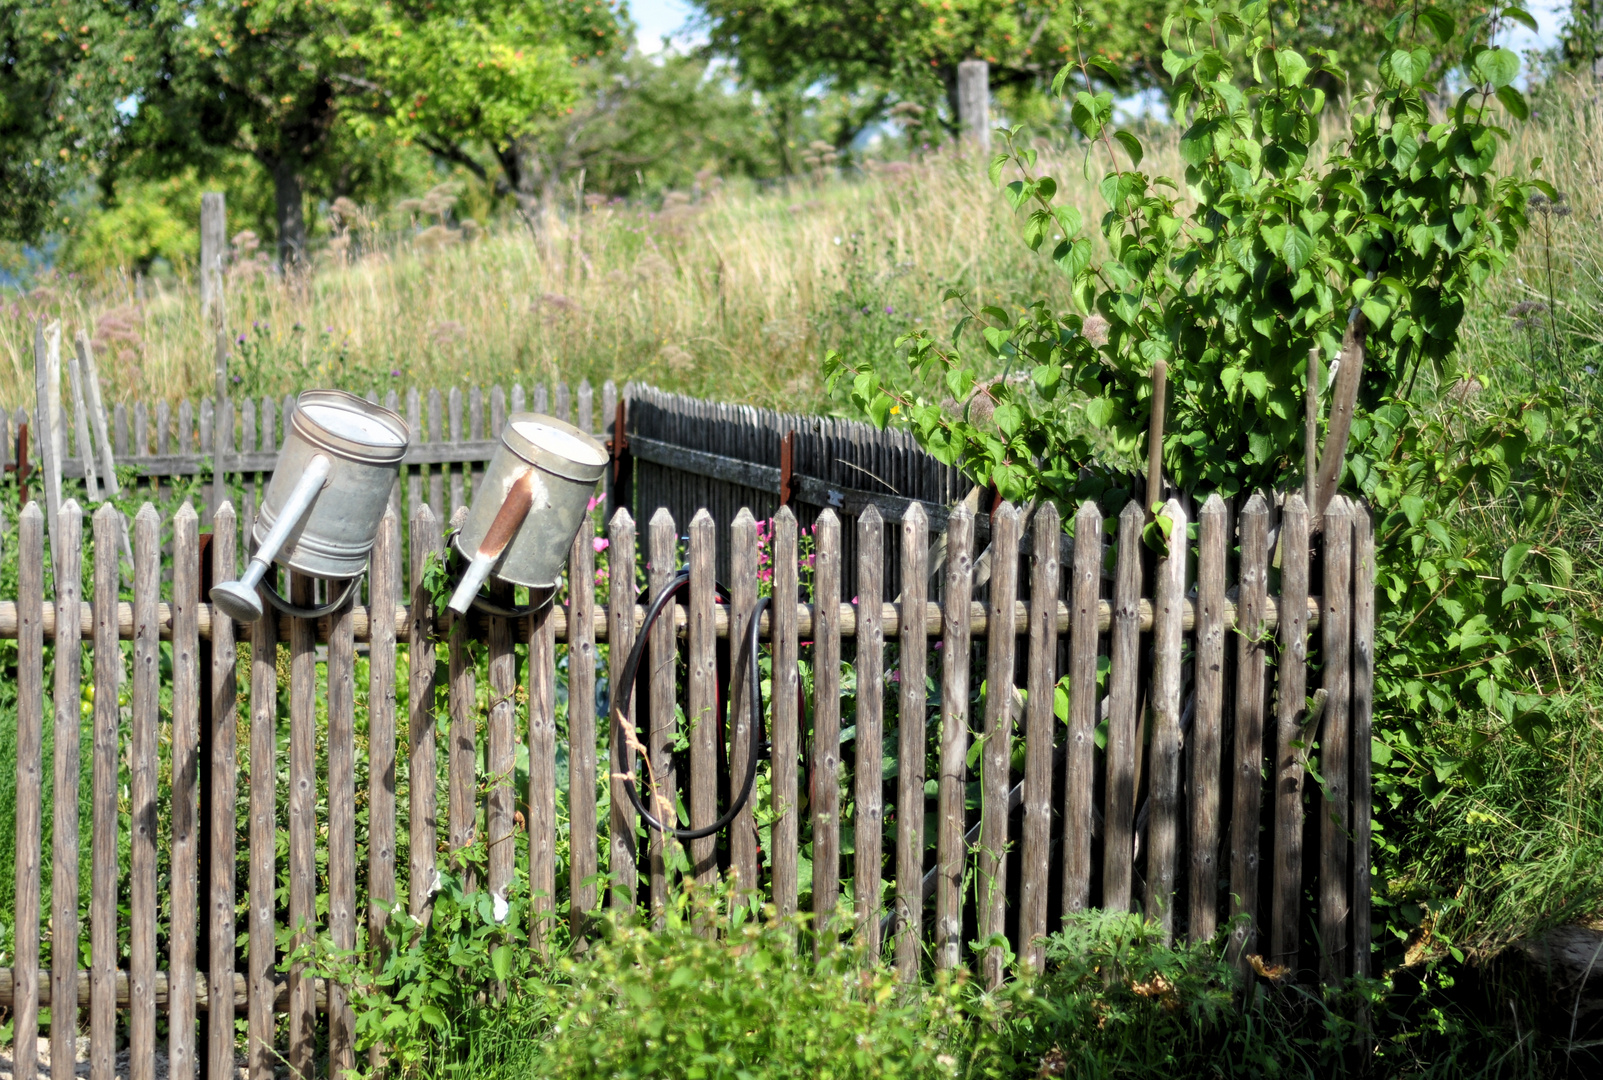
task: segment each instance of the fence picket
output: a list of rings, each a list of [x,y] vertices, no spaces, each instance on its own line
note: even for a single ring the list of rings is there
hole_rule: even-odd
[[[1236,630],[1236,670],[1231,827],[1230,915],[1235,922],[1226,956],[1245,972],[1248,957],[1258,948],[1259,827],[1262,810],[1264,763],[1263,735],[1265,716],[1268,635],[1266,630],[1269,506],[1261,492],[1251,495],[1238,520],[1238,533],[1240,554]]]
[[[588,378],[582,379],[577,391],[577,407],[576,426],[586,433],[591,433],[595,430],[593,418],[593,390]]]
[[[902,589],[899,608],[899,738],[896,822],[897,854],[895,875],[898,925],[895,960],[899,979],[907,984],[917,980],[922,950],[925,792],[925,759],[928,717],[926,608],[929,572],[929,543],[927,517],[921,505],[912,504],[901,521],[902,556],[901,561]]]
[[[1064,839],[1062,905],[1065,916],[1086,910],[1090,901],[1094,799],[1095,731],[1098,721],[1097,690],[1099,594],[1101,585],[1103,517],[1095,502],[1087,500],[1076,513],[1072,578],[1070,589],[1071,617],[1069,652],[1070,712],[1064,773]]]
[[[459,387],[452,387],[448,395],[449,440],[453,445],[463,442],[463,395]],[[464,496],[464,477],[465,465],[449,464],[444,466],[449,478],[449,491],[450,495],[449,510],[453,523],[458,510],[467,506]]]
[[[473,843],[477,809],[476,768],[477,746],[477,713],[475,663],[470,649],[469,620],[464,616],[451,616],[447,636],[447,663],[449,720],[447,755],[448,791],[447,845],[452,852]],[[464,872],[464,881],[473,881],[471,868],[457,864],[458,872]],[[459,514],[452,519],[453,528],[460,528]]]
[[[754,681],[760,679],[760,672],[749,669],[745,644],[757,598],[758,539],[756,522],[749,509],[741,508],[731,527],[729,631],[730,674],[728,718],[730,775],[732,779],[731,798],[735,795],[757,748],[753,740],[757,737],[749,719]],[[757,835],[752,804],[748,801],[730,825],[730,858],[737,889],[749,892],[760,888]],[[581,403],[586,402],[589,385],[581,385]]]
[[[814,652],[814,705],[812,763],[813,902],[815,925],[821,942],[831,921],[839,894],[840,850],[840,646],[841,532],[837,516],[828,508],[819,516],[815,531],[813,618]]]
[[[688,802],[691,828],[707,826],[717,818],[719,701],[715,632],[715,581],[716,537],[712,516],[703,509],[689,523],[688,670],[687,675],[690,787]],[[710,885],[717,881],[716,836],[690,840],[690,871],[697,884]]]
[[[420,918],[426,908],[436,874],[438,768],[434,717],[435,663],[433,598],[423,582],[423,571],[429,557],[442,551],[443,543],[439,522],[428,505],[413,501],[410,524],[410,605],[408,615],[408,661],[409,683],[407,776],[409,812],[409,913]]]
[[[1362,978],[1370,975],[1371,921],[1370,902],[1371,756],[1373,697],[1373,670],[1375,553],[1372,521],[1369,508],[1361,503],[1354,506],[1352,650],[1352,819],[1353,840],[1352,869],[1352,974]]]
[[[1350,653],[1352,622],[1352,512],[1347,498],[1337,495],[1330,501],[1325,514],[1321,626],[1323,686],[1326,692],[1322,731],[1318,733],[1319,767],[1325,782],[1320,789],[1320,869],[1319,874],[1320,980],[1334,985],[1347,974],[1350,857],[1349,772],[1353,746],[1350,741]]]
[[[1139,503],[1132,500],[1120,514],[1117,540],[1118,550],[1111,612],[1109,698],[1106,762],[1104,856],[1102,908],[1128,912],[1132,896],[1134,821],[1137,778],[1137,708],[1139,688],[1139,606],[1142,578],[1140,538],[1146,515]]]
[[[436,519],[442,522],[450,520],[450,513],[444,504],[444,473],[450,466],[437,463],[428,469],[428,503]],[[430,389],[427,399],[428,443],[437,445],[445,443],[441,395],[438,389]]]
[[[1281,595],[1279,629],[1281,649],[1277,665],[1273,887],[1270,912],[1271,962],[1294,969],[1297,960],[1302,879],[1302,780],[1304,769],[1300,746],[1305,741],[1301,730],[1306,714],[1306,672],[1309,528],[1308,511],[1299,493],[1288,495],[1281,519]]]
[[[488,852],[488,889],[494,894],[504,897],[515,876],[516,813],[515,772],[517,737],[517,660],[512,620],[492,615],[486,621],[487,676],[489,685],[489,706],[486,724],[486,761],[490,787],[486,801],[486,817]],[[502,606],[510,607],[513,599],[513,587],[496,582],[492,587],[492,597]],[[576,729],[571,737],[575,743],[581,743]]]
[[[200,592],[199,518],[188,501],[176,513],[173,524],[172,665],[172,695],[170,809],[171,848],[168,1023],[169,1075],[176,1080],[190,1080],[195,1074],[196,1009],[194,1001],[197,950],[198,775],[200,680],[199,614]]]
[[[34,1080],[36,1073],[38,1017],[39,928],[41,876],[43,665],[44,526],[39,502],[30,500],[21,513],[18,532],[18,656],[41,656],[41,664],[19,663],[17,708],[14,890],[13,971],[13,1075],[21,1080]],[[154,1048],[153,1022],[149,1045]]]
[[[90,1080],[113,1080],[116,1049],[117,905],[121,871],[118,848],[118,804],[121,755],[119,746],[120,714],[117,691],[124,681],[118,618],[123,518],[113,503],[106,502],[95,513],[93,526],[95,559],[93,593],[93,678],[97,690],[93,708],[91,937]],[[25,677],[19,677],[19,689],[26,686]],[[229,1029],[231,1045],[233,1026],[230,1018]]]
[[[972,588],[973,516],[965,502],[955,506],[948,520],[946,552],[947,575],[942,622],[941,728],[938,783],[937,881],[934,952],[937,969],[953,970],[960,964],[962,943],[962,892],[965,860],[964,815],[968,729],[970,622],[967,616]]]
[[[399,517],[393,504],[383,516],[370,558],[369,580],[368,793],[369,821],[368,867],[368,924],[371,943],[377,944],[390,907],[396,901],[396,674],[397,670],[395,609],[401,591],[398,576],[400,553]]]
[[[317,925],[316,808],[317,801],[316,752],[316,622],[303,618],[291,618],[289,641],[290,678],[289,847],[289,914],[292,948],[310,943]],[[289,1038],[287,1060],[291,1076],[311,1080],[316,1036],[315,985],[304,963],[295,963],[289,969]],[[314,603],[314,580],[302,574],[291,572],[291,603],[308,608]]]
[[[411,438],[414,444],[422,444],[426,438],[422,422],[421,399],[419,392],[415,386],[407,390],[406,416]],[[424,466],[402,466],[406,478],[408,515],[415,514],[422,499]]]
[[[78,1029],[77,984],[80,932],[78,917],[79,886],[79,810],[81,731],[80,699],[82,635],[74,620],[57,618],[54,637],[53,828],[52,906],[51,923],[52,963],[51,969],[52,1007],[50,1033],[52,1062],[74,1061]],[[77,611],[81,598],[82,512],[75,499],[65,500],[58,516],[59,574],[55,582],[55,604]],[[79,449],[88,457],[88,439]]]
[[[348,953],[356,948],[357,924],[355,832],[355,645],[352,609],[348,603],[329,617],[327,657],[327,709],[328,809],[327,814],[328,932],[335,948]],[[342,1077],[355,1068],[355,1019],[346,987],[332,980],[327,989],[329,1020],[329,1077]]]
[[[276,879],[277,675],[277,620],[263,618],[251,624],[250,834],[247,1061],[250,1080],[272,1080],[276,1060],[274,1004]],[[258,590],[265,608],[265,590]]]
[[[1211,941],[1217,926],[1218,896],[1219,792],[1224,684],[1224,656],[1228,515],[1223,499],[1216,494],[1209,497],[1199,514],[1195,643],[1195,712],[1189,745],[1190,851],[1187,935],[1192,942]]]
[[[155,508],[147,502],[135,517],[134,612],[135,635],[130,748],[131,879],[130,884],[130,1014],[129,1018],[130,1080],[154,1080],[155,1034],[157,815],[157,761],[159,732],[160,656],[158,613],[161,565],[161,525]],[[24,956],[19,929],[27,922],[19,911],[18,959]],[[19,782],[19,836],[23,811]],[[20,1009],[16,1021],[19,1033],[22,1029]],[[22,758],[22,744],[19,737],[19,762]],[[18,888],[19,904],[25,894]]]
[[[1017,637],[1013,631],[1017,593],[1019,530],[1018,510],[1010,503],[1002,503],[991,515],[991,575],[989,586],[984,744],[981,762],[982,822],[976,876],[979,934],[982,942],[1004,932],[1007,894],[1007,853],[1014,700],[1014,678]],[[993,988],[999,986],[1004,975],[1004,952],[1000,946],[989,946],[981,956],[985,982]]]
[[[587,917],[596,907],[597,896],[594,878],[598,870],[597,804],[597,739],[595,706],[594,557],[593,534],[587,514],[572,544],[569,562],[568,665],[570,871],[570,932],[575,943],[582,940]]]
[[[1042,939],[1047,932],[1048,875],[1051,821],[1054,720],[1058,624],[1060,521],[1055,505],[1046,502],[1035,512],[1030,592],[1030,612],[1026,712],[1026,756],[1023,795],[1024,814],[1020,867],[1019,952],[1028,970],[1040,971],[1045,967]]]
[[[1178,854],[1183,639],[1182,620],[1188,552],[1186,511],[1178,499],[1170,498],[1161,513],[1173,523],[1168,554],[1159,559],[1155,575],[1152,695],[1152,722],[1149,779],[1148,853],[1144,910],[1162,926],[1165,940],[1172,936]]]
[[[544,607],[532,620],[528,648],[528,724],[529,790],[528,795],[529,859],[532,902],[531,941],[537,952],[544,956],[555,910],[556,776],[556,741],[555,710],[556,704],[555,603]]]
[[[469,441],[481,442],[485,439],[484,422],[484,402],[482,388],[474,384],[469,390],[468,398],[469,420]],[[483,461],[477,461],[471,464],[471,489],[475,496],[479,491],[483,476]],[[470,467],[464,464],[462,471],[466,474]]]
[[[786,920],[797,913],[799,900],[798,863],[799,804],[798,763],[800,752],[800,696],[798,622],[798,530],[796,518],[789,506],[780,507],[773,521],[772,550],[773,585],[772,654],[771,843],[772,853],[771,892],[778,917]]]
[[[651,797],[647,807],[658,821],[673,821],[676,784],[672,751],[675,721],[675,693],[678,660],[675,633],[677,602],[673,603],[653,627],[649,641],[649,732]],[[651,599],[654,603],[675,577],[678,565],[677,539],[674,521],[666,509],[658,509],[649,522],[647,567]],[[661,919],[667,904],[667,856],[663,834],[653,829],[650,834],[650,902],[654,919]]]
[[[883,754],[884,636],[882,602],[885,559],[883,520],[877,508],[870,505],[858,520],[858,595],[856,599],[856,653],[857,695],[854,779],[854,870],[853,889],[864,956],[869,964],[879,960],[881,952],[880,928],[883,828]]]
[[[199,763],[210,770],[210,821],[201,826],[209,830],[210,878],[204,883],[208,949],[208,979],[210,987],[232,986],[235,967],[235,879],[237,788],[237,657],[234,623],[213,606],[211,626],[211,760]],[[213,582],[233,581],[237,575],[237,519],[231,502],[225,499],[215,511],[210,551]],[[213,1007],[207,1012],[207,1069],[210,1077],[229,1077],[235,1068],[235,1028],[233,1010]]]
[[[609,527],[608,574],[609,708],[616,709],[617,695],[622,692],[623,669],[634,644],[636,538],[635,523],[627,509],[621,507],[614,513]],[[624,788],[620,772],[625,758],[624,747],[613,742],[609,747],[610,803],[609,843],[609,875],[614,884],[609,905],[624,912],[632,912],[638,891],[637,819]],[[631,693],[626,732],[635,731],[639,694]],[[609,738],[613,725],[608,724]]]

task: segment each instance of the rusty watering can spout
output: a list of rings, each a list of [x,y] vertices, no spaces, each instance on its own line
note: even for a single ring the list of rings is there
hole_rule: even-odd
[[[221,583],[211,590],[211,600],[230,617],[241,622],[254,622],[263,615],[263,608],[257,589],[274,560],[290,537],[301,525],[318,494],[326,484],[332,468],[332,462],[327,455],[317,454],[311,460],[285,501],[271,529],[258,547],[244,575],[237,581]]]
[[[488,578],[538,591],[555,588],[574,538],[587,521],[591,498],[609,460],[606,449],[590,435],[565,422],[541,414],[519,413],[509,418],[481,485],[476,483],[473,504],[453,545],[468,565],[447,606],[463,615],[477,602],[480,590]]]

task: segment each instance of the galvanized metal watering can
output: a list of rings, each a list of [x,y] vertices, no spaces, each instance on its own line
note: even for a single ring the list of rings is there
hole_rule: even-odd
[[[315,612],[290,606],[269,584],[264,590],[274,606],[294,615],[311,616],[339,609],[349,596],[366,565],[411,437],[407,424],[396,413],[339,390],[311,390],[300,394],[252,533],[258,547],[244,575],[237,581],[219,584],[211,590],[211,599],[229,618],[252,623],[264,613],[257,589],[274,562],[305,575],[346,581],[342,595]]]
[[[575,537],[587,518],[589,502],[609,460],[605,447],[590,435],[554,417],[533,413],[515,413],[509,418],[481,483],[476,484],[470,511],[453,544],[468,564],[448,607],[463,615],[475,602],[482,584],[493,574],[500,581],[537,590],[555,588]]]

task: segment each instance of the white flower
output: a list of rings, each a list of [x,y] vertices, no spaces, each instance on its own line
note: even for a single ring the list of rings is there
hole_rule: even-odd
[[[509,914],[509,905],[506,899],[499,894],[492,893],[493,907],[492,906],[494,920],[498,923],[504,922]]]

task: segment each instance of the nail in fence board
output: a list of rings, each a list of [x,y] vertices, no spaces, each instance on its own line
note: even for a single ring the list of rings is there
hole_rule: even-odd
[[[827,509],[818,519],[815,535],[813,628],[815,705],[813,725],[812,770],[813,901],[815,925],[821,934],[832,919],[839,895],[840,843],[840,700],[841,630],[840,623],[841,555],[840,528],[836,514]]]

